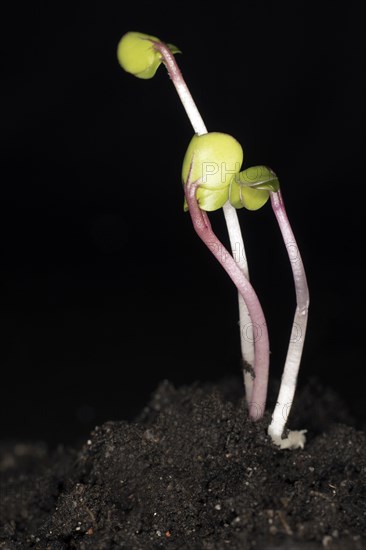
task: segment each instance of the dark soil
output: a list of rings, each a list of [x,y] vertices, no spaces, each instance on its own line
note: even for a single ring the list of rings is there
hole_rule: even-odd
[[[323,548],[344,550],[366,548],[366,434],[346,424],[352,422],[336,395],[313,384],[298,395],[290,424],[292,428],[308,428],[308,439],[304,450],[280,451],[271,444],[266,434],[269,416],[256,423],[248,421],[240,381],[233,380],[214,386],[198,385],[176,389],[166,381],[161,384],[136,422],[109,422],[96,428],[81,449],[59,449],[51,453],[42,445],[2,445],[0,457],[0,550],[32,549],[43,550],[89,549],[104,550],[124,548],[130,550],[167,548],[176,549],[300,549],[309,550]]]

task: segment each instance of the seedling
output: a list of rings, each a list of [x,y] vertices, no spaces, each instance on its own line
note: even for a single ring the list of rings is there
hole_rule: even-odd
[[[159,65],[163,62],[175,87],[196,135],[200,136],[207,133],[207,129],[192,97],[174,57],[174,53],[181,53],[175,45],[165,44],[158,38],[137,32],[128,32],[121,40],[118,46],[117,56],[123,68],[128,72],[140,78],[146,79],[154,77]],[[252,392],[254,375],[254,346],[257,336],[257,332],[266,331],[266,327],[255,326],[255,334],[253,334],[253,322],[250,317],[246,303],[239,292],[238,297],[239,302],[240,338],[244,372],[244,380],[248,404],[253,400]],[[222,207],[229,235],[230,243],[235,260],[248,280],[249,275],[245,249],[240,226],[235,208],[227,200]],[[268,373],[262,369],[263,375],[268,377]],[[211,163],[215,160],[211,158]]]
[[[255,420],[261,417],[264,411],[268,384],[269,346],[267,328],[264,315],[256,293],[242,270],[217,237],[213,231],[206,210],[211,211],[220,208],[228,201],[229,189],[234,176],[227,168],[233,166],[239,171],[243,157],[241,145],[233,138],[226,134],[213,132],[198,136],[194,136],[187,150],[183,163],[182,178],[184,183],[185,195],[187,204],[194,228],[199,236],[217,259],[235,284],[249,314],[251,321],[260,333],[254,340],[254,378],[250,396],[247,395],[250,416]],[[202,169],[209,164],[219,168],[213,172],[208,174]]]
[[[208,132],[175,60],[174,54],[179,52],[177,47],[165,43],[153,36],[129,31],[120,41],[117,53],[120,64],[126,71],[144,79],[152,78],[161,63],[165,65],[194,129],[195,134],[188,147],[183,163],[182,175],[185,197],[185,209],[189,211],[195,231],[220,263],[237,287],[239,294],[241,345],[244,364],[246,396],[250,416],[254,421],[263,416],[268,385],[269,343],[266,322],[259,300],[249,280],[245,251],[236,209],[244,207],[251,210],[258,210],[270,199],[277,220],[290,258],[295,286],[297,305],[279,395],[268,431],[274,443],[282,448],[292,448],[304,447],[306,430],[290,431],[285,429],[294,396],[306,330],[309,298],[305,272],[296,241],[287,217],[277,175],[269,167],[259,166],[240,171],[243,158],[242,147],[232,136],[217,132]],[[213,232],[207,212],[223,208],[233,255],[228,252]]]

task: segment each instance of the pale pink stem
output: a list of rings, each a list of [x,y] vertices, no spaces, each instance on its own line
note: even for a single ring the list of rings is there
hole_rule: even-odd
[[[254,336],[255,357],[254,370],[255,374],[251,398],[249,405],[249,415],[253,420],[257,420],[262,417],[264,413],[267,393],[269,362],[269,343],[267,327],[264,315],[258,298],[253,288],[234,259],[217,237],[212,229],[207,213],[199,208],[196,197],[197,183],[191,183],[188,181],[185,186],[185,193],[188,206],[194,228],[196,232],[225,270],[237,288],[248,308],[253,328]]]
[[[282,437],[294,397],[305,337],[308,317],[309,298],[309,294],[306,276],[303,264],[297,244],[286,213],[281,191],[270,193],[272,207],[281,231],[291,264],[295,288],[297,305],[294,318],[290,340],[278,398],[269,428],[269,434],[273,437]]]
[[[174,55],[166,44],[162,42],[154,42],[154,48],[160,52],[164,64],[180,98],[196,134],[202,135],[207,133],[207,129],[185,81],[175,59]]]
[[[178,66],[174,55],[165,43],[154,41],[154,48],[160,53],[164,64],[183,105],[194,130],[197,135],[202,135],[207,133],[207,129]],[[255,364],[254,355],[254,340],[253,329],[247,305],[239,292],[240,341],[242,354],[244,365],[244,380],[247,403],[252,402],[252,395],[253,377],[252,370]],[[236,261],[242,270],[247,279],[249,279],[249,275],[244,243],[236,210],[228,200],[223,207],[223,211],[229,235],[232,251]]]

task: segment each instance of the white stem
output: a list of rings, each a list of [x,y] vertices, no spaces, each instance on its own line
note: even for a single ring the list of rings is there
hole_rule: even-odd
[[[243,365],[244,384],[245,386],[247,405],[251,402],[252,391],[253,387],[253,368],[255,356],[254,349],[254,344],[253,325],[249,313],[248,308],[241,294],[238,292],[239,312],[240,340]],[[249,272],[244,243],[238,218],[236,209],[228,201],[223,207],[225,219],[228,230],[231,248],[234,259],[249,282]]]
[[[167,45],[161,42],[155,42],[156,49],[162,54],[163,62],[174,85],[193,128],[196,134],[202,135],[207,133],[207,129],[185,81],[177,64],[174,56]]]
[[[271,192],[271,199],[272,207],[276,217],[286,246],[292,269],[295,287],[297,305],[294,318],[290,340],[279,393],[277,403],[274,410],[268,432],[274,441],[278,444],[282,437],[293,401],[301,359],[305,337],[308,317],[309,295],[305,271],[298,247],[286,213],[282,197],[279,190],[277,193]]]
[[[202,135],[207,133],[207,129],[173,55],[170,50],[164,43],[156,42],[155,47],[161,54],[165,65],[183,105],[189,119],[196,134]],[[252,390],[253,386],[253,370],[255,354],[254,351],[254,344],[253,327],[247,306],[240,293],[238,293],[239,311],[240,338],[244,372],[244,381],[246,393],[246,398],[248,405],[251,401]],[[223,207],[224,215],[230,240],[231,248],[234,259],[241,269],[248,280],[249,280],[248,266],[246,256],[244,243],[236,210],[228,201]]]

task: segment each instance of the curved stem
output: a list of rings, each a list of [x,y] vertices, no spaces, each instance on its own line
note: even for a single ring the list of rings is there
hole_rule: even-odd
[[[164,64],[180,98],[189,119],[196,134],[201,135],[207,133],[207,129],[178,66],[175,57],[172,53],[167,45],[162,42],[154,42],[155,49],[160,52]],[[246,302],[239,291],[238,296],[241,352],[243,360],[244,374],[244,380],[247,403],[251,401],[252,397],[253,381],[254,376],[253,371],[255,350],[253,331],[253,327]],[[235,208],[228,201],[223,207],[224,216],[229,236],[232,253],[235,260],[241,269],[246,278],[249,279],[248,267],[246,257],[245,248],[237,213]]]
[[[191,183],[188,181],[185,186],[185,193],[188,206],[194,228],[196,232],[225,270],[234,283],[247,306],[252,323],[255,328],[254,349],[255,347],[255,362],[254,366],[255,372],[251,399],[249,405],[249,415],[253,420],[257,420],[262,417],[264,412],[267,392],[269,361],[269,346],[268,333],[265,318],[258,298],[253,288],[245,276],[242,270],[214,233],[211,226],[207,213],[199,208],[196,197],[197,183]]]
[[[270,193],[272,207],[278,222],[289,257],[293,274],[297,303],[287,355],[281,382],[278,399],[272,417],[268,432],[274,440],[282,437],[283,433],[293,401],[305,338],[308,316],[309,298],[309,294],[306,276],[300,253],[286,213],[281,191]]]

